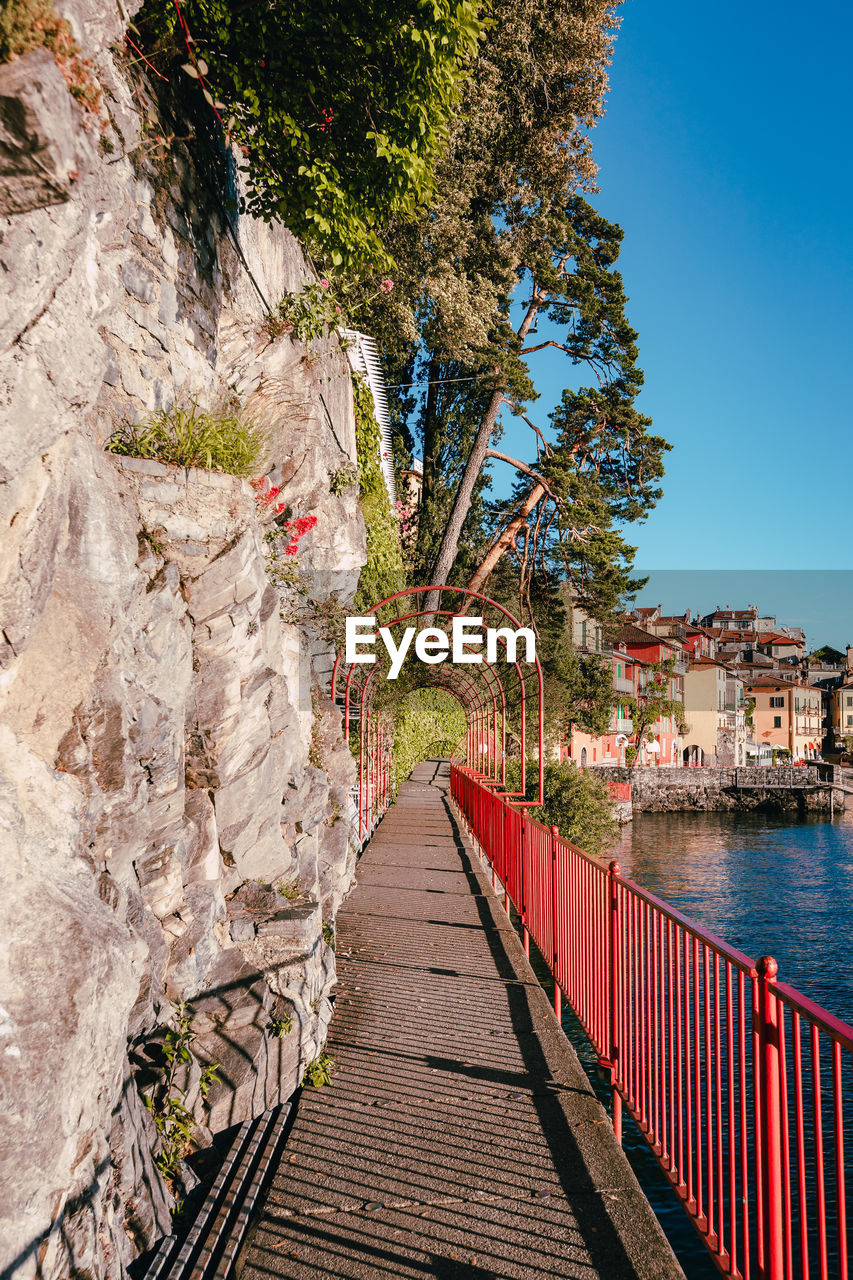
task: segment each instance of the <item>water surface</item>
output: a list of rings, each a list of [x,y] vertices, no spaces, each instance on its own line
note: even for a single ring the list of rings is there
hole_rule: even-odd
[[[769,953],[778,961],[780,977],[844,1020],[853,1022],[853,808],[832,819],[769,813],[693,813],[637,814],[611,852],[626,875],[753,959]],[[688,1280],[710,1280],[718,1274],[696,1232],[667,1183],[637,1128],[626,1120],[624,1138],[625,1151],[679,1258]],[[564,1011],[563,1025],[604,1102],[609,1092],[601,1086],[595,1055],[569,1009]]]
[[[753,959],[770,953],[779,963],[779,976],[844,1020],[853,1022],[853,971],[851,951],[853,940],[853,809],[831,820],[766,813],[708,813],[638,814],[612,852],[627,875]]]

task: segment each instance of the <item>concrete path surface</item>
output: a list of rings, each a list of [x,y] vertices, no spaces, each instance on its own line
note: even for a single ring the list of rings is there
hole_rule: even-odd
[[[358,886],[339,913],[337,941],[339,984],[328,1048],[337,1064],[333,1087],[304,1090],[292,1132],[259,1222],[243,1255],[243,1280],[275,1276],[303,1280],[354,1277],[486,1280],[491,1277],[676,1280],[683,1276],[569,1045],[477,858],[463,839],[448,798],[449,766],[436,762],[417,767],[358,864]]]

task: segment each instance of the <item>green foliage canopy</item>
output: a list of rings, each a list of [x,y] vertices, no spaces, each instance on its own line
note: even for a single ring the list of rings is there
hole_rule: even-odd
[[[406,693],[399,701],[395,710],[393,762],[395,786],[399,786],[408,777],[415,765],[426,759],[449,757],[465,736],[466,728],[465,714],[460,705],[450,693],[437,688],[419,688]]]
[[[414,0],[404,9],[390,0],[318,0],[308,5],[292,0],[183,0],[181,7],[210,95],[221,101],[232,135],[243,150],[248,210],[259,217],[282,220],[311,251],[335,266],[359,267],[388,261],[377,232],[393,217],[410,220],[434,193],[434,162],[448,135],[448,124],[468,62],[482,33],[477,0]],[[188,54],[172,0],[149,0],[136,22],[149,37],[152,58],[162,53],[175,69]]]

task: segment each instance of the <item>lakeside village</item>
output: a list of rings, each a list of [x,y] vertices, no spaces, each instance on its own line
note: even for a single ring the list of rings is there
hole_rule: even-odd
[[[812,761],[837,760],[853,743],[853,645],[844,654],[827,646],[807,656],[803,629],[781,624],[752,605],[745,609],[720,608],[694,619],[691,609],[675,615],[664,615],[660,606],[638,608],[627,614],[611,645],[604,640],[601,627],[574,608],[572,622],[574,647],[581,653],[597,655],[612,671],[613,703],[608,732],[595,737],[572,726],[560,747],[561,756],[583,768],[596,766],[649,767],[740,767],[748,765],[805,765]],[[638,733],[630,708],[643,705],[650,693],[655,681],[654,696],[678,705],[683,713],[662,717]]]

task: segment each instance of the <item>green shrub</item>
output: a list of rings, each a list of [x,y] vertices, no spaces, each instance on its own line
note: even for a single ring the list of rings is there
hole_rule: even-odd
[[[571,760],[546,764],[543,777],[545,804],[526,810],[530,817],[547,826],[556,825],[561,836],[593,856],[599,857],[606,853],[617,837],[619,828],[614,818],[607,782],[590,770],[580,770]],[[535,761],[530,760],[526,772],[526,799],[536,798],[538,784],[538,770]],[[507,762],[507,781],[509,790],[518,790],[520,783],[520,762],[513,760]]]
[[[165,464],[226,472],[238,476],[249,476],[255,472],[265,450],[266,440],[262,431],[232,412],[202,412],[194,404],[188,410],[175,407],[150,414],[140,424],[126,424],[117,430],[108,442],[107,448],[118,455],[153,459]]]
[[[448,125],[469,56],[475,51],[481,31],[477,0],[414,0],[405,8],[385,0],[353,0],[345,5],[303,4],[288,0],[236,4],[231,0],[183,0],[181,8],[193,38],[191,62],[172,0],[148,0],[135,20],[142,31],[147,53],[161,71],[179,76],[182,63],[212,106],[215,100],[245,158],[248,210],[259,217],[282,220],[309,249],[336,266],[384,262],[386,256],[376,232],[394,217],[412,217],[432,196],[434,163],[448,135]]]

